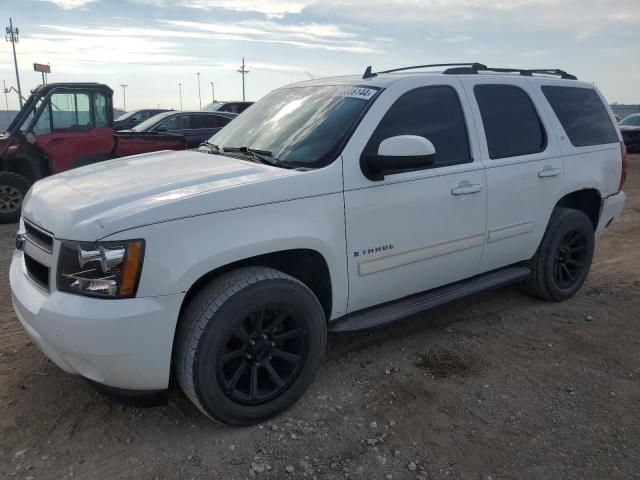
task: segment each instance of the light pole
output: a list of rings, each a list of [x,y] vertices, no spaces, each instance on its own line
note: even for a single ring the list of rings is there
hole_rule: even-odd
[[[6,86],[6,83],[3,79],[3,92],[5,96],[6,111],[8,112],[9,111],[8,104],[8,93],[9,91]]]
[[[125,89],[129,86],[126,84],[120,84],[121,88],[122,86],[123,96],[123,108],[126,112],[126,91]]]
[[[212,102],[215,102],[214,84],[214,82],[212,81],[210,81],[212,92]]]
[[[182,94],[182,85],[183,84],[179,83],[179,93],[180,111],[184,110],[183,109]]]
[[[249,73],[249,72],[245,67],[245,59],[243,56],[242,60],[242,64],[241,67],[236,71],[242,75],[242,98],[244,102],[245,100],[245,75]]]
[[[21,90],[17,59],[16,52],[15,43],[19,42],[18,34],[19,36],[19,28],[13,28],[12,19],[10,16],[10,23],[9,27],[6,27],[6,41],[12,43],[13,52],[15,69],[19,101],[20,109],[23,105]]]
[[[198,86],[199,104],[200,110],[202,110],[202,102],[201,95],[200,76],[200,72],[197,72]]]

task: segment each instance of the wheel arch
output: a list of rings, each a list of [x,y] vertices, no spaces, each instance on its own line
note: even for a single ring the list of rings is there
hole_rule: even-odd
[[[31,152],[19,152],[16,156],[10,157],[4,157],[0,159],[0,170],[14,172],[26,178],[31,183],[47,176],[49,172],[47,161],[43,156],[36,155]]]
[[[306,285],[317,297],[323,309],[327,322],[330,318],[333,306],[333,289],[328,263],[322,254],[316,250],[305,248],[297,248],[265,253],[235,261],[218,267],[202,275],[191,284],[183,299],[180,311],[179,323],[183,311],[195,295],[206,285],[214,279],[222,274],[241,267],[254,266],[260,266],[272,268],[283,272],[297,279]]]
[[[577,190],[566,194],[556,203],[555,208],[570,208],[581,211],[587,215],[593,224],[594,232],[597,228],[601,212],[602,200],[601,192],[594,188],[587,188],[585,189]]]

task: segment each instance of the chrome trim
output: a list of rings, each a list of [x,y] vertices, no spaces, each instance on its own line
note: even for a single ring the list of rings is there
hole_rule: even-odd
[[[27,241],[44,251],[50,254],[54,253],[53,252],[54,235],[50,232],[35,224],[27,219],[23,217],[23,222],[25,225],[25,230],[24,234]],[[27,229],[26,226],[35,230],[39,232],[50,239],[50,245],[44,244],[37,238],[32,236]]]

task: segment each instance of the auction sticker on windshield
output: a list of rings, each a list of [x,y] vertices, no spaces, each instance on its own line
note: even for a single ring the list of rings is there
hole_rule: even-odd
[[[357,98],[367,100],[371,99],[377,92],[379,90],[365,87],[353,87],[344,90],[338,93],[337,96],[344,97],[353,98]]]

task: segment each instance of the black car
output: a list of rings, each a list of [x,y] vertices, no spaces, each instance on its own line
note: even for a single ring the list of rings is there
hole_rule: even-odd
[[[231,113],[240,114],[255,102],[243,101],[216,101],[209,104],[202,110],[209,112],[227,112]]]
[[[629,152],[635,152],[640,151],[640,113],[630,115],[623,119],[619,124],[620,129],[623,137],[624,142]]]
[[[114,120],[114,130],[126,130],[131,129],[146,120],[160,113],[170,111],[167,109],[142,109],[125,113]]]
[[[223,112],[206,112],[198,111],[190,112],[168,111],[154,116],[134,127],[130,131],[139,132],[155,132],[170,133],[184,136],[187,140],[187,148],[193,148],[198,146],[211,137],[230,122],[238,114]]]

